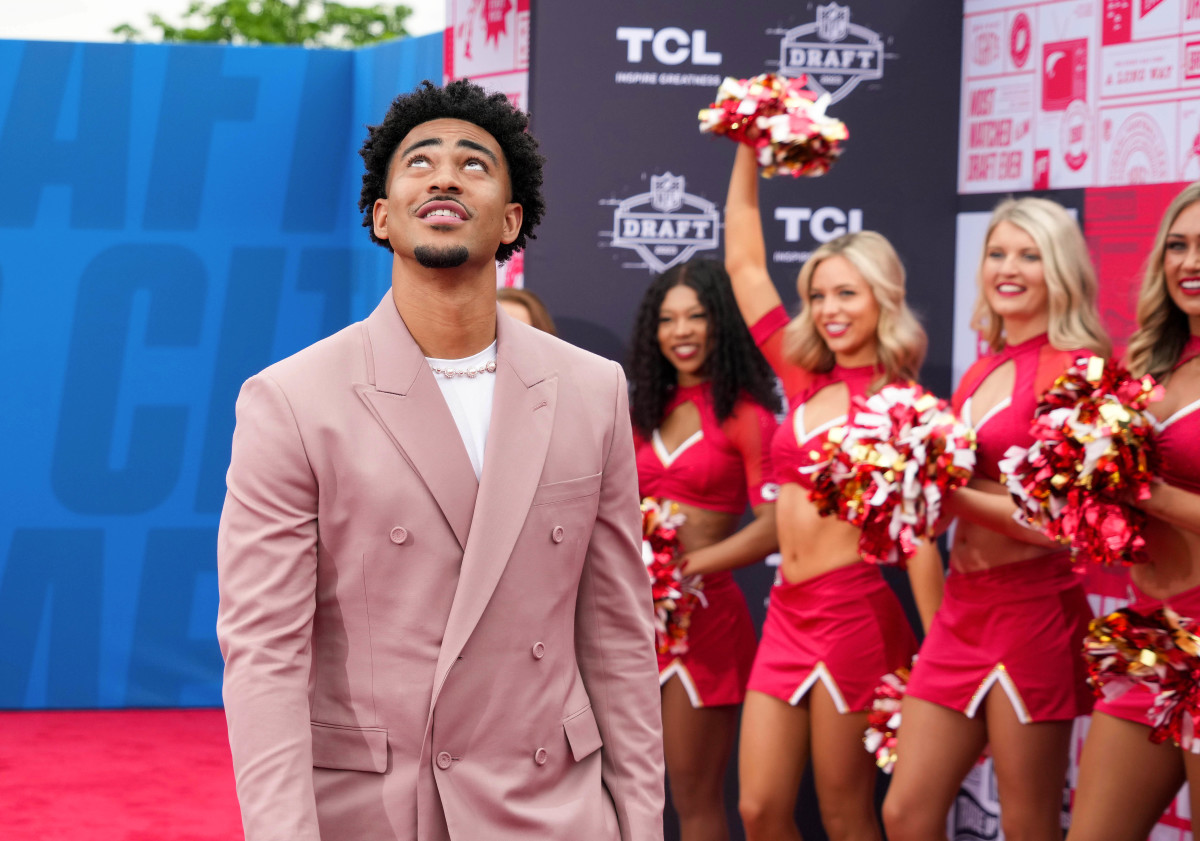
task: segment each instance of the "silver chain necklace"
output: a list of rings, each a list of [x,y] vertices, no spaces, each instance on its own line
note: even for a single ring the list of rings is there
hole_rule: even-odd
[[[489,360],[488,362],[469,368],[444,368],[431,365],[430,367],[434,374],[442,376],[449,379],[456,377],[464,376],[468,378],[474,378],[481,374],[488,373],[488,374],[495,373],[497,368],[495,360]]]

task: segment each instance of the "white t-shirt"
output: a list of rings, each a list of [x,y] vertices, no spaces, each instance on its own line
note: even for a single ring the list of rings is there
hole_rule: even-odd
[[[454,419],[477,478],[481,477],[486,440],[489,430],[496,374],[492,373],[481,373],[474,377],[461,376],[447,377],[435,372],[434,376]],[[450,360],[425,357],[431,367],[460,370],[480,367],[496,359],[496,341],[488,347],[470,358]]]

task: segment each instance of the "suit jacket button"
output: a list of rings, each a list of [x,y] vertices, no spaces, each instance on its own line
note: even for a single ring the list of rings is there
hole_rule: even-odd
[[[561,543],[564,537],[564,530],[562,526],[555,526],[552,531],[551,536],[554,543]]]
[[[406,540],[408,536],[407,530],[403,527],[397,526],[391,530],[390,535],[391,541],[396,544],[403,544]]]
[[[534,755],[534,760],[537,765],[541,766],[545,764],[548,756],[547,751],[543,748],[538,748]]]
[[[447,752],[442,751],[436,756],[436,763],[438,768],[444,770],[448,769],[452,763],[452,756]]]
[[[534,658],[539,660],[543,658],[545,653],[545,647],[543,643],[539,641],[534,644],[532,648],[532,653]]]

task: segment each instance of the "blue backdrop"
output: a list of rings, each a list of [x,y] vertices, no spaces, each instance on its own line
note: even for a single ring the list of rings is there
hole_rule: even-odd
[[[0,515],[0,708],[66,708],[220,704],[221,661],[213,628],[216,607],[215,540],[239,385],[248,375],[368,313],[388,286],[388,253],[369,242],[357,210],[364,125],[379,121],[392,97],[442,73],[442,36],[432,35],[357,51],[0,41],[0,372],[3,505]]]

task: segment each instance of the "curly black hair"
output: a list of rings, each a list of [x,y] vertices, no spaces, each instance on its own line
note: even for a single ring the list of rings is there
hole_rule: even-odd
[[[528,116],[512,106],[507,97],[499,93],[489,94],[480,87],[466,80],[454,81],[440,88],[426,79],[414,92],[396,97],[380,125],[368,126],[368,136],[359,152],[366,165],[358,207],[363,214],[363,223],[375,243],[390,248],[388,241],[377,237],[373,229],[373,210],[376,200],[386,197],[388,172],[397,147],[413,128],[425,122],[441,118],[459,119],[473,124],[491,134],[503,151],[511,183],[511,200],[523,207],[522,225],[515,240],[510,244],[500,243],[495,260],[505,263],[513,253],[526,247],[527,241],[536,238],[533,231],[541,220],[545,207],[542,191],[544,158],[539,154],[537,141],[528,133]]]
[[[667,270],[655,279],[644,294],[637,314],[627,371],[631,389],[631,413],[633,426],[644,436],[649,437],[662,421],[664,412],[677,386],[678,373],[660,350],[658,330],[661,305],[668,291],[678,285],[686,285],[694,290],[707,315],[710,353],[706,365],[712,388],[714,411],[719,423],[730,416],[739,397],[744,393],[769,411],[779,413],[781,409],[774,373],[756,346],[738,311],[728,274],[721,263],[709,259],[697,258]]]

